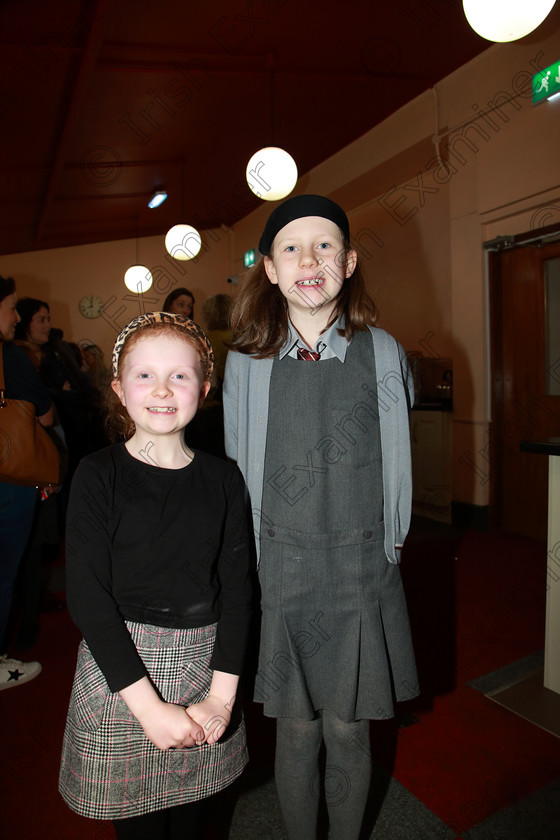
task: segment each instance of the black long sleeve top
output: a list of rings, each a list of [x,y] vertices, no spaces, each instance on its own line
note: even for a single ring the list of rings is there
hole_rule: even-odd
[[[70,613],[90,648],[112,691],[119,691],[147,674],[124,621],[128,620],[170,628],[193,628],[217,623],[217,634],[211,661],[211,669],[240,674],[249,630],[251,607],[251,548],[246,489],[238,467],[198,450],[190,464],[179,470],[163,469],[133,458],[122,443],[99,451],[83,459],[73,479],[67,517],[67,596]]]

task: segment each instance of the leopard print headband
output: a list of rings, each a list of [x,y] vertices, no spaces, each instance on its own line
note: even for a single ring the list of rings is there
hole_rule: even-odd
[[[112,371],[114,380],[118,378],[118,368],[120,355],[127,340],[132,333],[150,324],[172,324],[180,327],[186,333],[193,335],[199,342],[206,354],[208,365],[208,378],[212,374],[214,363],[214,355],[210,342],[201,328],[191,320],[182,315],[173,314],[165,312],[151,312],[136,317],[121,331],[115,343],[112,355]]]

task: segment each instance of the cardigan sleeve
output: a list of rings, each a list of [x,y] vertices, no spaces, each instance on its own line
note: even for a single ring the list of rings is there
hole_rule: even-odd
[[[403,544],[410,524],[412,497],[412,482],[409,425],[409,411],[414,398],[413,380],[404,350],[394,337],[379,328],[370,328],[374,345],[378,391],[380,427],[382,453],[385,535],[385,551],[389,563],[399,563]]]
[[[73,478],[68,508],[66,534],[66,556],[67,598],[70,615],[81,632],[105,678],[111,691],[116,692],[135,682],[147,674],[112,592],[111,547],[110,527],[114,466],[112,460],[94,456],[82,460]],[[96,455],[105,455],[107,450]]]
[[[400,361],[404,388],[407,394],[408,406],[408,410],[410,411],[414,404],[415,400],[415,392],[413,375],[405,352],[402,346],[397,342]]]
[[[238,389],[239,353],[230,350],[227,356],[223,388],[224,433],[225,441],[225,449],[227,456],[237,463],[238,460],[238,430],[237,426],[238,414]]]

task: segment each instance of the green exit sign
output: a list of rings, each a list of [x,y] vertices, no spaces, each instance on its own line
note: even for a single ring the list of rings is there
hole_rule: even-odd
[[[560,93],[560,62],[556,62],[533,76],[533,102],[534,104],[542,101]]]
[[[256,259],[256,254],[254,248],[244,253],[243,259],[244,267],[248,268],[252,267],[255,263]]]

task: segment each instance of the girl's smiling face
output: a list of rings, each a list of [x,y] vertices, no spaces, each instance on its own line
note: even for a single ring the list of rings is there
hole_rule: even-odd
[[[163,334],[139,338],[123,360],[120,379],[112,381],[112,387],[135,425],[137,435],[145,434],[149,437],[180,433],[194,416],[204,399],[210,386],[210,382],[203,382],[200,359],[192,344],[178,336]]]
[[[294,220],[279,231],[274,240],[271,257],[264,257],[265,269],[270,282],[277,285],[287,302],[290,314],[320,309],[329,317],[335,305],[335,301],[345,279],[351,275],[355,268],[357,256],[355,250],[345,251],[340,229],[333,221],[317,216],[309,216]]]

